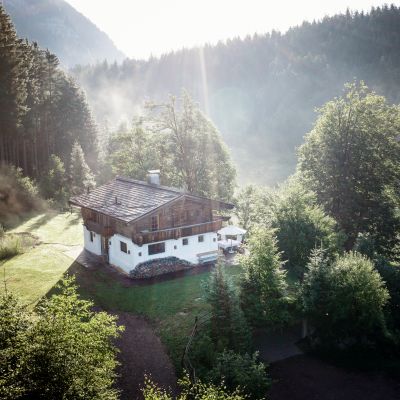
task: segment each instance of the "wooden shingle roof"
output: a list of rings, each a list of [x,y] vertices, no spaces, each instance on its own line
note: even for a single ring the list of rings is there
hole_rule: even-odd
[[[201,199],[203,198],[188,194],[178,189],[152,184],[145,182],[123,177],[117,177],[108,183],[98,187],[88,193],[73,197],[69,200],[71,205],[87,208],[123,221],[128,223],[133,221],[170,202],[185,196],[194,197]],[[233,208],[230,204],[220,202],[216,202],[223,208]],[[210,199],[203,199],[210,201]]]

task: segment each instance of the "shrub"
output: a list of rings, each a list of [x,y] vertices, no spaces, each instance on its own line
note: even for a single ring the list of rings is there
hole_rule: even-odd
[[[16,255],[21,254],[26,251],[26,249],[35,245],[38,240],[35,236],[28,233],[24,233],[20,234],[4,234],[3,238],[0,235],[0,260],[11,258]]]
[[[33,210],[40,209],[44,206],[38,195],[38,190],[35,182],[28,177],[23,176],[21,169],[12,166],[2,165],[0,168],[0,222],[4,225],[11,225],[19,218]]]
[[[3,295],[0,301],[0,399],[63,399],[67,400],[82,399],[117,400],[117,392],[113,387],[115,377],[116,357],[116,349],[113,342],[123,328],[118,328],[114,317],[102,312],[92,312],[93,303],[79,299],[76,287],[71,279],[65,279],[59,286],[59,293],[42,301],[34,312],[20,306],[17,300],[11,295]]]
[[[3,260],[11,258],[19,254],[23,253],[23,248],[21,240],[18,236],[12,235],[7,235],[0,239],[0,260]]]
[[[224,385],[217,386],[210,384],[205,384],[200,381],[192,384],[186,375],[183,379],[178,382],[182,393],[175,398],[168,394],[165,390],[161,389],[148,378],[146,376],[143,392],[144,400],[223,400],[246,400],[248,397],[242,393],[238,388],[233,391],[229,391]]]
[[[320,343],[325,347],[338,346],[347,346],[372,340],[382,334],[385,328],[384,321],[384,307],[387,303],[389,294],[381,277],[374,267],[371,261],[358,253],[352,252],[340,257],[333,263],[328,263],[322,251],[318,250],[314,252],[308,267],[308,271],[305,276],[302,291],[304,312],[310,323],[315,329],[314,336],[318,338]]]
[[[216,363],[209,375],[210,380],[215,384],[224,384],[229,390],[233,390],[239,388],[253,399],[259,399],[264,398],[271,382],[266,373],[266,369],[263,363],[258,361],[258,352],[252,355],[246,354],[242,355],[229,351],[225,351],[217,356]]]

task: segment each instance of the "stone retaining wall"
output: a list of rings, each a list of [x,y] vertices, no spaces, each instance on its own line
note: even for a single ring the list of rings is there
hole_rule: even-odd
[[[176,257],[167,257],[165,258],[155,259],[138,264],[136,268],[130,271],[129,275],[131,278],[140,279],[148,278],[168,273],[189,269],[195,266],[195,265],[185,260],[180,259]]]

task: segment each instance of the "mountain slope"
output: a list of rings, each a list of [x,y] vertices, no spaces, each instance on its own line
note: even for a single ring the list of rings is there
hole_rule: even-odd
[[[117,49],[109,37],[95,26],[92,22],[77,11],[65,1],[61,0],[3,0],[4,7],[10,15],[20,37],[26,37],[33,41],[37,41],[42,48],[47,48],[58,56],[62,64],[67,67],[71,67],[77,64],[89,64],[106,59],[110,61],[121,61],[125,57],[123,53]]]
[[[303,137],[311,128],[316,117],[315,108],[341,93],[344,84],[355,79],[365,81],[371,88],[384,95],[392,102],[400,103],[400,8],[393,6],[384,6],[367,13],[348,13],[334,16],[315,23],[304,23],[283,35],[275,32],[265,35],[257,35],[243,39],[234,39],[218,45],[179,51],[145,61],[126,60],[121,66],[102,64],[91,67],[76,67],[74,74],[86,91],[91,105],[99,122],[105,121],[116,123],[124,117],[130,120],[134,111],[139,109],[146,99],[164,100],[169,93],[177,94],[185,87],[199,102],[220,130],[231,151],[238,168],[240,181],[273,184],[281,181],[294,171],[296,160],[296,147],[302,143]]]

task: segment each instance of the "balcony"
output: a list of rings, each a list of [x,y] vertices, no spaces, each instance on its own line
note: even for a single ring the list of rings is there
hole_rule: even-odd
[[[142,232],[133,235],[132,239],[135,244],[141,245],[149,243],[181,238],[194,235],[198,235],[210,232],[215,232],[222,228],[223,218],[199,224],[166,229],[149,232]]]
[[[91,220],[88,220],[84,221],[84,224],[88,230],[96,233],[102,236],[109,237],[113,235],[115,233],[113,229],[109,226],[103,226],[96,222]]]

